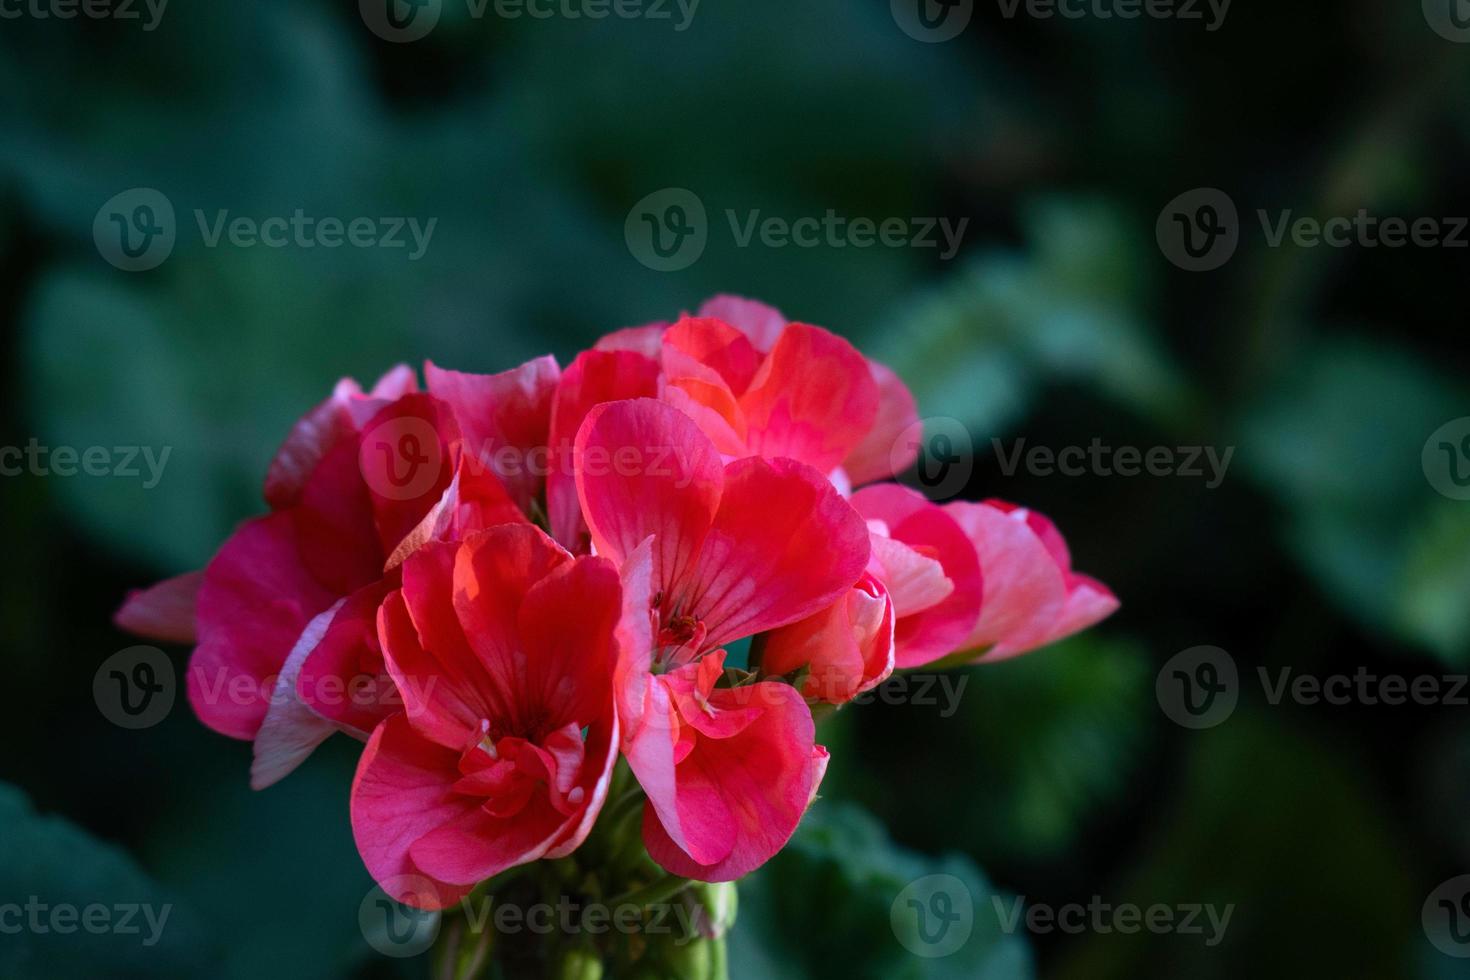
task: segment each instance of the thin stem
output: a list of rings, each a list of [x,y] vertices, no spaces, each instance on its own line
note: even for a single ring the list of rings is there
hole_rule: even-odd
[[[632,904],[642,907],[664,903],[678,894],[692,884],[692,880],[668,873],[642,887],[624,893],[609,901],[608,905],[615,908],[620,905]]]

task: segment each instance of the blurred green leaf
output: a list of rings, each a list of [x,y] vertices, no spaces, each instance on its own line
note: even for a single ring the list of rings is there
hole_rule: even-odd
[[[995,903],[1001,900],[979,869],[963,857],[926,858],[892,844],[879,824],[855,806],[822,801],[814,806],[789,844],[761,870],[741,881],[740,918],[731,937],[731,977],[810,978],[871,978],[875,980],[918,980],[937,977],[973,980],[1027,980],[1033,976],[1030,953],[1023,938],[1003,933]],[[934,875],[954,876],[944,887],[969,892],[971,932],[958,950],[943,956],[917,956],[898,939],[892,911],[910,885]],[[907,941],[924,951],[925,946],[908,935]]]
[[[958,837],[994,870],[1019,863],[1051,861],[1075,847],[1083,830],[1118,804],[1147,747],[1153,703],[1153,670],[1146,652],[1133,642],[1089,632],[1032,654],[1005,662],[944,672],[929,692],[931,705],[881,703],[842,710],[834,721],[857,723],[858,739],[843,725],[835,742],[830,724],[820,734],[834,755],[827,781],[832,795],[861,799],[901,838],[933,846]],[[943,780],[944,820],[935,822],[933,812],[908,804],[933,792],[933,769],[910,765],[914,746],[924,746],[926,754],[965,760],[961,774]]]
[[[1248,411],[1240,441],[1239,463],[1284,506],[1287,517],[1286,537],[1296,556],[1345,612],[1374,628],[1433,650],[1453,663],[1470,655],[1470,619],[1457,595],[1465,595],[1465,508],[1441,498],[1427,481],[1420,462],[1424,442],[1434,430],[1463,412],[1470,399],[1463,390],[1404,350],[1360,342],[1324,343],[1304,353]]]
[[[1046,384],[1067,381],[1087,384],[1123,405],[1165,421],[1186,403],[1182,379],[1150,333],[1143,315],[1149,251],[1118,209],[1096,201],[1048,198],[1025,211],[1025,232],[1031,251],[1023,254],[994,253],[980,257],[940,287],[896,315],[874,354],[910,379],[924,414],[954,417],[982,431],[1000,431],[1024,412]]]
[[[1304,977],[1323,976],[1389,977],[1406,975],[1405,951],[1419,934],[1418,909],[1422,902],[1396,839],[1397,827],[1374,803],[1374,786],[1365,783],[1345,755],[1310,734],[1285,728],[1250,711],[1239,711],[1221,726],[1192,734],[1183,780],[1171,804],[1155,816],[1142,838],[1147,851],[1122,882],[1100,889],[1103,900],[1140,906],[1198,904],[1235,907],[1219,945],[1206,946],[1206,935],[1099,932],[1074,941],[1056,974],[1057,980],[1106,980],[1152,976],[1216,980],[1246,976]]]
[[[0,783],[0,908],[3,912],[4,935],[0,942],[0,975],[10,980],[54,980],[59,977],[104,977],[145,980],[206,975],[217,955],[193,909],[178,904],[178,898],[152,881],[136,863],[115,846],[97,840],[62,818],[39,815],[19,789]]]

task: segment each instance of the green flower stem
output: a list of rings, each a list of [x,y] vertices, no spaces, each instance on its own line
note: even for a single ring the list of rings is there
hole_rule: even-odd
[[[694,883],[690,879],[668,873],[643,887],[626,892],[612,899],[608,904],[614,908],[620,905],[632,904],[644,907],[665,903]]]
[[[448,924],[448,935],[440,939],[437,945],[434,975],[437,980],[478,980],[486,976],[491,963],[491,954],[495,938],[495,930],[488,928],[477,932],[472,930],[466,920],[456,919]]]

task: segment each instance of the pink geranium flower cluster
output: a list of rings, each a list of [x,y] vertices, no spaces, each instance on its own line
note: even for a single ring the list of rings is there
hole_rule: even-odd
[[[899,669],[1014,657],[1100,621],[1118,606],[1107,587],[1073,571],[1064,539],[1044,516],[1002,501],[936,503],[888,479],[915,461],[916,404],[900,379],[835,335],[750,300],[715,297],[695,315],[609,334],[562,369],[549,356],[497,375],[471,375],[426,365],[424,390],[409,367],[394,368],[367,391],[347,380],[295,425],[265,478],[268,513],[242,524],[204,569],[131,595],[117,617],[138,634],[196,643],[186,678],[193,710],[211,729],[253,743],[252,785],[263,788],[287,774],[334,732],[365,742],[351,793],[351,825],[366,867],[397,899],[442,908],[509,867],[570,854],[594,829],[621,757],[645,796],[641,831],[648,855],[671,874],[710,882],[735,880],[765,862],[786,843],[819,788],[828,754],[815,740],[813,706],[846,703]],[[729,649],[749,638],[746,665],[733,667]]]

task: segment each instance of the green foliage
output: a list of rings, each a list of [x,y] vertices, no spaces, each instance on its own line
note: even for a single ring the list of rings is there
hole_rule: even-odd
[[[51,980],[65,976],[103,976],[141,980],[204,975],[217,951],[196,914],[180,904],[178,894],[157,884],[117,846],[99,840],[64,819],[37,813],[21,790],[0,783],[0,897],[5,935],[0,941],[0,974],[11,980]]]
[[[930,859],[892,844],[879,824],[855,806],[820,801],[810,812],[786,849],[757,873],[741,882],[741,919],[731,938],[732,977],[763,976],[778,980],[825,977],[882,980],[961,978],[968,980],[1028,980],[1034,975],[1025,939],[1003,933],[993,900],[1003,900],[973,863],[959,854]],[[930,957],[917,956],[901,943],[893,922],[893,907],[907,886],[930,875],[950,875],[962,882],[972,902],[972,930],[967,941],[950,955]]]

